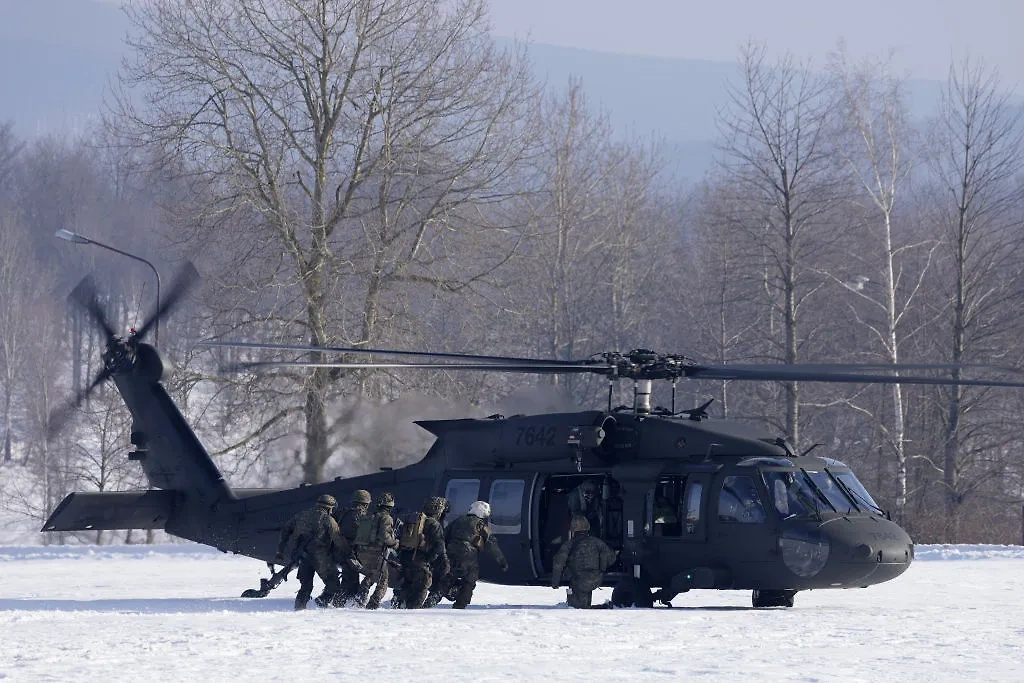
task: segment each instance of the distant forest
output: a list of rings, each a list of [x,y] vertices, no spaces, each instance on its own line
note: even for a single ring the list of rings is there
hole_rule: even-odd
[[[971,60],[952,64],[937,113],[925,122],[910,114],[906,83],[890,73],[884,60],[852,63],[839,52],[822,73],[791,59],[768,61],[763,45],[748,45],[737,56],[737,78],[718,120],[717,163],[700,182],[677,180],[666,144],[618,129],[575,79],[554,90],[536,80],[527,47],[491,39],[484,1],[390,0],[380,3],[245,0],[232,4],[153,0],[130,6],[131,52],[96,127],[79,136],[21,137],[12,123],[0,124],[0,496],[7,513],[41,521],[69,491],[144,488],[139,467],[127,460],[130,419],[112,385],[92,395],[58,436],[46,439],[47,417],[85,387],[99,367],[102,338],[64,299],[81,277],[92,272],[113,319],[125,333],[148,316],[157,302],[153,274],[144,265],[98,247],[56,240],[55,231],[66,229],[152,261],[167,282],[186,259],[204,276],[198,291],[161,324],[159,346],[172,367],[164,382],[233,486],[285,486],[414,462],[430,441],[409,419],[485,415],[504,403],[519,412],[603,407],[608,386],[602,378],[406,374],[388,371],[221,373],[221,364],[267,355],[196,347],[200,340],[226,339],[580,359],[605,351],[650,348],[713,363],[948,363],[947,378],[971,377],[971,364],[996,364],[1013,379],[1024,367],[1024,111],[1002,89],[995,71]],[[1024,498],[1023,391],[1011,389],[692,381],[682,385],[677,405],[715,399],[709,413],[755,424],[805,450],[846,462],[918,542],[1020,542]],[[629,403],[633,387],[621,382],[621,403]]]

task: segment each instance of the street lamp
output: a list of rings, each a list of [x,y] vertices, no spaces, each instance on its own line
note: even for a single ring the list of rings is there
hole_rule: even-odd
[[[148,266],[153,272],[156,280],[156,308],[159,312],[160,304],[160,277],[158,271],[152,263],[143,258],[106,244],[65,229],[60,229],[55,234],[56,237],[76,244],[91,244],[109,250],[127,257],[141,262]],[[159,315],[154,322],[154,346],[159,347]]]

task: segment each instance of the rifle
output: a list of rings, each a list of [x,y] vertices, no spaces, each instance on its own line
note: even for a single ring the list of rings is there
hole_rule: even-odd
[[[274,562],[268,562],[267,564],[272,573],[269,579],[260,579],[260,589],[247,589],[240,596],[244,598],[261,598],[265,597],[273,590],[288,579],[289,574],[297,567],[312,539],[308,539],[304,544],[297,544],[288,561],[280,570],[274,571]]]

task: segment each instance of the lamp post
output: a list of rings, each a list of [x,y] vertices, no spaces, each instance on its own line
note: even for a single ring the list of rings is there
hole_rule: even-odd
[[[141,262],[148,266],[154,273],[156,284],[156,309],[159,310],[161,301],[160,296],[160,277],[158,272],[154,265],[149,261],[143,258],[106,244],[73,232],[63,229],[59,229],[55,234],[56,237],[77,244],[91,244],[114,252],[124,256]],[[159,347],[159,316],[154,322],[154,346]]]

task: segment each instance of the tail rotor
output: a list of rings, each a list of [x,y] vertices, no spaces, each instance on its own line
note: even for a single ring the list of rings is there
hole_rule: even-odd
[[[186,262],[176,275],[169,292],[153,314],[126,338],[119,337],[115,332],[99,299],[93,278],[89,275],[82,279],[68,297],[69,302],[86,312],[90,321],[105,337],[106,347],[102,355],[104,366],[84,389],[77,392],[73,398],[50,414],[47,424],[47,438],[52,438],[61,431],[73,414],[92,393],[100,385],[117,372],[129,370],[136,364],[138,346],[157,322],[173,311],[188,292],[199,281],[199,275],[192,263]],[[150,356],[155,355],[150,347]]]

